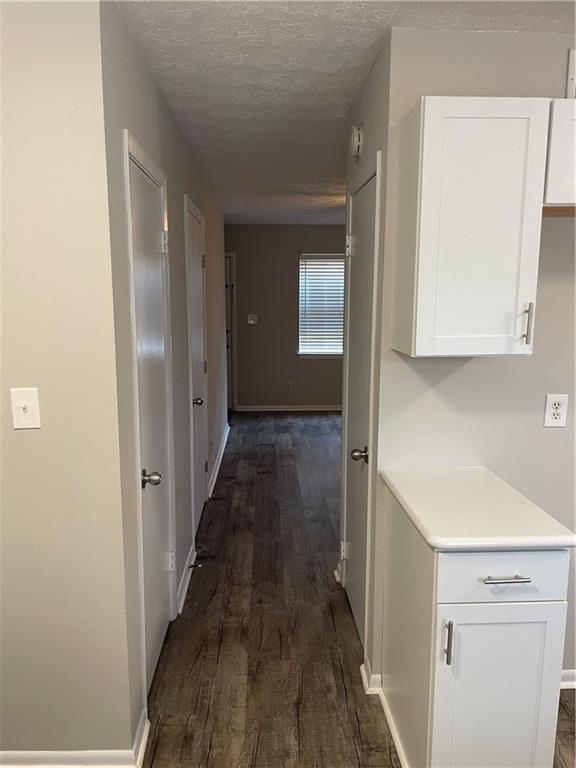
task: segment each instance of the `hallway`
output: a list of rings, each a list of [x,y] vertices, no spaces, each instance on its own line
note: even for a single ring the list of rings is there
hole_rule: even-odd
[[[144,766],[150,768],[184,765],[193,768],[313,768],[394,767],[399,765],[378,697],[364,696],[359,673],[363,653],[344,591],[334,580],[339,537],[340,416],[334,415],[277,415],[233,415],[231,432],[215,493],[205,508],[197,538],[198,559],[182,615],[170,627],[151,690],[149,704],[152,726]]]

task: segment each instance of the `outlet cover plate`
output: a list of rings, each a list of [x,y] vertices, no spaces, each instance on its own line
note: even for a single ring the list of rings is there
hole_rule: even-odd
[[[545,401],[544,427],[558,428],[566,426],[569,394],[547,394]]]

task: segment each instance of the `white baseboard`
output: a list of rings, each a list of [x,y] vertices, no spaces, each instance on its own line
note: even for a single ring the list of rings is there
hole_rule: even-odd
[[[44,751],[10,751],[0,752],[0,764],[5,768],[17,767],[22,768],[28,767],[33,768],[141,768],[143,762],[150,726],[146,711],[143,711],[138,724],[132,749],[117,750]]]
[[[392,716],[391,711],[383,690],[380,687],[378,694],[385,714],[386,720],[392,736],[394,743],[402,768],[410,768],[396,725]]]
[[[193,542],[184,565],[184,569],[178,586],[176,599],[177,613],[179,616],[182,612],[192,573],[191,565],[194,565],[196,558],[196,550]]]
[[[218,451],[209,480],[208,487],[208,498],[211,498],[216,483],[222,460],[229,435],[230,431],[230,426],[226,424]]]
[[[247,406],[237,405],[234,410],[241,412],[307,412],[334,411],[341,412],[343,406],[339,405],[245,405]]]
[[[566,669],[562,671],[561,684],[561,689],[576,689],[576,670]]]
[[[360,667],[360,671],[365,694],[374,695],[379,694],[381,687],[381,675],[372,673],[370,663],[368,659],[364,656],[364,662]]]

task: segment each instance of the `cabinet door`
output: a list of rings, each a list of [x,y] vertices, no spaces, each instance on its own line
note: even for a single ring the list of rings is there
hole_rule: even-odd
[[[552,767],[560,685],[566,608],[565,602],[458,605],[439,605],[437,611],[437,633],[430,765],[437,768],[510,768]],[[447,658],[448,622],[452,622],[452,659]]]
[[[510,98],[425,97],[422,104],[418,263],[416,306],[417,316],[415,346],[416,355],[449,356],[456,355],[529,354],[532,350],[532,334],[525,338],[528,322],[532,326],[536,293],[547,145],[549,103],[548,99]]]
[[[575,150],[576,146],[576,99],[557,99],[552,102],[545,201],[546,205],[576,205],[576,186],[575,182],[576,166]]]

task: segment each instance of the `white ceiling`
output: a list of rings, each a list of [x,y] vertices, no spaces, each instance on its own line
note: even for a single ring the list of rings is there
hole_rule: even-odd
[[[132,33],[136,37],[180,125],[199,154],[223,207],[227,223],[343,223],[346,139],[345,114],[355,98],[386,31],[393,26],[446,29],[569,31],[575,26],[573,2],[473,2],[440,2],[332,1],[225,0],[174,2],[167,0],[128,0],[120,3]]]

